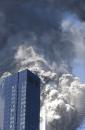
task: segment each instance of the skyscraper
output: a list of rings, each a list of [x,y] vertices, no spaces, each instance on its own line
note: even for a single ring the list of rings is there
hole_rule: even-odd
[[[4,115],[3,126],[3,130],[39,130],[39,125],[40,107],[40,79],[35,75],[31,72],[27,70],[25,70],[20,72],[16,74],[15,74],[12,76],[7,77],[4,82],[4,99],[5,103],[4,108]]]

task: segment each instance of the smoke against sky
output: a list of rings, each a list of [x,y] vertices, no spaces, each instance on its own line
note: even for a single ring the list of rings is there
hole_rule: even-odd
[[[9,1],[6,1],[0,2],[0,7],[1,5],[0,12],[0,45],[1,49],[0,54],[0,62],[1,60],[0,67],[0,73],[2,73],[5,71],[15,71],[17,67],[16,66],[16,62],[14,58],[16,54],[16,52],[20,47],[24,45],[30,47],[28,46],[32,46],[35,50],[37,52],[42,55],[44,55],[45,59],[48,60],[50,65],[54,67],[56,70],[56,62],[58,67],[61,66],[59,65],[65,66],[64,69],[67,73],[67,71],[72,71],[72,67],[73,61],[76,55],[80,57],[80,58],[84,56],[84,51],[85,53],[84,46],[84,37],[85,33],[84,26],[84,21],[80,16],[84,15],[83,14],[83,10],[79,11],[78,11],[77,7],[80,8],[83,3],[77,4],[77,1],[57,1],[53,1],[41,0],[40,2],[37,0],[36,2],[32,0],[33,1],[24,1],[16,2],[8,0]],[[74,7],[71,9],[72,5]],[[3,58],[3,63],[2,61]]]
[[[70,112],[71,114],[71,111],[73,116],[75,112],[75,116],[76,114],[76,110],[77,112],[79,107],[75,105],[75,103],[74,102],[75,107],[70,103],[74,101],[70,101],[67,103],[64,101],[66,97],[64,96],[63,91],[63,87],[65,88],[66,86],[66,92],[67,96],[70,92],[73,87],[72,93],[79,92],[82,93],[82,88],[85,86],[81,87],[81,83],[74,78],[74,76],[70,75],[68,76],[67,73],[73,73],[75,68],[74,69],[75,64],[81,63],[81,59],[82,60],[84,64],[85,56],[85,7],[85,2],[84,0],[80,1],[81,0],[46,0],[33,0],[23,0],[25,1],[19,0],[18,2],[13,0],[2,0],[4,1],[0,1],[0,75],[7,71],[13,73],[19,70],[27,67],[29,69],[38,74],[40,73],[39,77],[40,76],[44,78],[45,77],[47,78],[45,82],[46,85],[47,83],[47,79],[53,80],[54,81],[48,83],[54,87],[56,83],[61,90],[57,88],[52,91],[54,96],[56,91],[56,94],[58,90],[58,96],[55,96],[57,99],[56,107],[55,109],[54,107],[52,112],[57,110],[58,104],[58,103],[61,104],[60,109],[64,109],[66,113],[67,109],[68,107]],[[63,128],[58,130],[62,130],[64,128],[63,123],[63,118],[64,118],[68,119],[69,117],[64,117],[66,116],[56,114],[59,119],[57,123],[56,119],[54,124],[56,124],[61,123]],[[63,77],[65,81],[69,80],[70,84],[68,85],[66,84],[62,86],[63,85],[57,84],[60,83],[59,78],[62,74],[66,74],[67,75]],[[46,75],[41,76],[42,75],[42,71],[46,71],[47,75],[50,70],[50,73],[54,73],[55,70],[56,74],[56,81],[55,83],[54,79],[50,79],[51,74],[46,77]],[[66,130],[70,127],[72,129],[70,130],[74,129],[71,126],[72,122],[71,122],[74,117],[72,116],[68,124],[66,124]],[[78,98],[80,99],[80,97],[75,97],[76,96],[70,95],[73,96],[73,100],[78,101]],[[47,101],[49,105],[49,102],[47,98],[50,96],[48,93],[48,97],[46,95],[46,100],[43,99],[43,105],[45,100],[46,101]],[[58,101],[58,97],[61,93],[64,97],[64,99],[59,98],[59,100]],[[74,81],[79,83],[77,85],[73,85]],[[69,78],[67,77],[71,78],[72,79],[71,83]],[[48,109],[53,106],[50,106],[46,109]],[[55,100],[53,97],[54,101],[53,103],[55,104]],[[45,92],[46,91],[44,87],[43,87]],[[77,119],[76,121],[75,125],[77,123]],[[78,127],[76,126],[74,125],[74,127]],[[83,100],[81,103],[84,102]],[[80,102],[76,103],[79,104]],[[68,116],[72,114],[69,115],[68,111]],[[54,121],[54,119],[51,120]]]
[[[1,2],[1,16],[0,14],[1,20],[1,24],[0,22],[1,28],[1,40],[0,45],[2,49],[1,50],[1,55],[0,59],[2,60],[3,58],[3,63],[0,63],[2,68],[0,71],[4,72],[4,70],[5,68],[5,71],[8,70],[16,65],[15,61],[13,59],[17,49],[18,49],[20,45],[26,44],[28,46],[32,46],[37,49],[35,50],[41,52],[43,55],[45,52],[45,57],[46,59],[50,59],[49,62],[53,64],[53,63],[57,62],[57,64],[66,64],[66,67],[68,63],[68,67],[71,71],[71,62],[74,56],[74,48],[72,43],[67,41],[67,39],[64,40],[62,37],[63,34],[61,28],[62,14],[63,16],[62,9],[58,9],[57,7],[51,6],[49,2],[45,3],[45,1],[41,1],[41,4],[38,0],[36,3],[34,1],[26,2],[13,2],[7,1],[9,2]],[[9,62],[10,66],[8,68],[7,66],[6,61]],[[5,58],[5,55],[7,52],[8,56],[8,57]],[[9,55],[11,55],[10,59],[9,59]],[[68,53],[68,55],[65,54]]]

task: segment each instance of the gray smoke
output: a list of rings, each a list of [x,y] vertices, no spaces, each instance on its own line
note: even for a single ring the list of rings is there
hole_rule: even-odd
[[[72,42],[68,43],[68,41],[62,38],[62,34],[61,23],[63,15],[62,10],[48,4],[44,1],[38,2],[40,1],[33,2],[35,1],[23,2],[17,2],[9,1],[7,2],[1,2],[0,4],[1,8],[0,10],[1,14],[0,17],[1,21],[0,23],[1,29],[0,33],[1,33],[0,37],[1,40],[0,45],[1,47],[0,56],[1,54],[0,59],[1,62],[3,58],[3,62],[0,63],[0,72],[2,73],[9,70],[13,71],[13,69],[16,70],[16,63],[14,60],[14,56],[16,52],[17,49],[22,45],[31,46],[35,48],[36,52],[40,53],[41,55],[45,54],[44,56],[46,60],[48,60],[50,65],[54,67],[56,62],[59,67],[61,65],[59,64],[64,64],[66,66],[66,70],[70,70],[71,72],[71,61],[72,61],[75,54],[74,50],[74,46]],[[69,53],[68,54],[68,55],[65,54]],[[10,55],[10,59],[9,57]]]
[[[42,120],[45,120],[45,116],[46,116],[47,127],[52,130],[59,129],[57,130],[69,129],[74,130],[74,128],[77,128],[80,123],[81,118],[83,118],[82,114],[79,113],[84,113],[84,101],[83,99],[84,95],[82,91],[85,85],[82,85],[75,77],[68,73],[72,73],[72,67],[76,60],[76,59],[80,59],[84,60],[85,50],[85,24],[84,20],[85,8],[84,10],[85,1],[73,0],[64,0],[66,1],[60,0],[36,0],[36,2],[33,0],[28,0],[30,1],[24,0],[25,1],[19,0],[18,2],[13,0],[4,0],[0,2],[0,75],[7,71],[13,73],[19,70],[27,67],[29,69],[40,76],[42,83],[42,90],[41,97],[41,114],[45,107],[44,112],[49,110],[48,114],[42,117]],[[46,102],[48,102],[48,106],[46,106]],[[61,75],[65,73],[67,75]],[[81,108],[78,106],[81,104]],[[66,121],[66,120],[68,120],[68,125]],[[79,93],[79,97],[78,94],[76,94]]]
[[[27,0],[23,1],[17,1],[19,2],[8,0],[7,1],[3,0],[3,2],[0,2],[0,49],[1,47],[0,56],[0,71],[1,75],[4,71],[15,71],[17,67],[16,66],[16,61],[14,60],[14,56],[17,50],[21,45],[32,46],[39,54],[44,55],[45,59],[48,60],[50,65],[54,67],[56,70],[56,62],[58,67],[61,65],[65,65],[64,70],[72,72],[72,63],[76,54],[75,49],[75,48],[81,50],[80,48],[82,43],[79,42],[84,39],[84,31],[83,26],[84,28],[84,23],[83,18],[84,10],[83,5],[84,7],[84,2],[79,2],[75,0],[70,1],[68,0],[65,1],[61,0],[49,0],[51,1],[45,0],[37,0],[36,2],[32,0],[28,2]],[[68,23],[64,21],[66,19],[66,15],[67,16],[69,20],[68,21],[72,20],[72,21]],[[77,30],[76,21],[78,25],[79,23],[81,24],[77,26],[82,26],[82,28],[78,28]],[[74,21],[70,18],[68,17],[73,17]],[[62,72],[63,68],[62,70],[61,68],[61,74]],[[82,10],[80,10],[81,8],[82,6]],[[79,43],[77,46],[77,42]],[[66,27],[67,29],[64,28]],[[82,32],[80,31],[83,30]]]
[[[73,77],[71,74],[67,74],[61,75],[63,76],[59,78],[59,84],[56,83],[56,74],[51,74],[53,73],[47,72],[49,73],[44,75],[48,77],[48,83],[45,84],[45,88],[43,93],[42,94],[43,104],[41,108],[41,130],[66,130],[73,130],[77,128],[81,122],[83,117],[84,115],[85,117],[85,95],[84,97],[85,89],[85,84],[80,84],[80,82],[78,78],[77,77]],[[52,81],[50,81],[50,78],[52,78]]]

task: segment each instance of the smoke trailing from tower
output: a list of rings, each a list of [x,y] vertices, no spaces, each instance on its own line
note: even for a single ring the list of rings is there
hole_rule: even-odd
[[[12,0],[6,0],[8,1],[3,0],[3,2],[0,2],[0,60],[0,75],[8,71],[12,73],[16,72],[21,69],[27,68],[37,74],[41,79],[42,84],[41,89],[41,123],[44,119],[43,114],[43,110],[45,107],[47,112],[46,119],[48,129],[57,130],[69,129],[73,130],[77,128],[80,124],[81,119],[82,120],[85,113],[84,97],[85,85],[80,83],[79,79],[72,75],[73,67],[74,62],[78,59],[84,60],[85,52],[85,15],[84,17],[85,11],[84,6],[85,2],[83,1],[79,2],[79,0],[65,1],[61,0],[36,0],[36,2],[33,0],[24,0],[24,2],[21,0],[17,2]]]

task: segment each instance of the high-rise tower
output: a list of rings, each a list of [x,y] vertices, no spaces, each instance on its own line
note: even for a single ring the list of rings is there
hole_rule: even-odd
[[[7,77],[4,81],[3,87],[4,89],[4,112],[3,129],[1,130],[39,130],[39,126],[40,108],[40,79],[35,75],[31,72],[27,70],[25,70],[20,72],[16,74],[15,74],[12,76]]]

